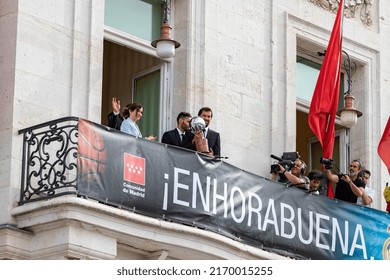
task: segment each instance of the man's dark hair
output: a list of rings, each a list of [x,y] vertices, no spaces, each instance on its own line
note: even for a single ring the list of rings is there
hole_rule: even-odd
[[[199,116],[203,113],[201,112],[211,112],[211,117],[213,117],[213,113],[211,108],[207,107],[204,107],[200,109],[198,113],[198,117]]]
[[[369,175],[371,178],[371,172],[369,170],[365,169],[362,171],[362,172]]]
[[[322,172],[318,170],[311,170],[313,171],[309,172],[308,176],[309,180],[313,180],[314,179],[318,180],[322,180],[322,179],[324,176]]]
[[[177,122],[178,124],[180,119],[184,119],[188,117],[190,118],[192,117],[190,113],[186,112],[180,112],[177,117]]]

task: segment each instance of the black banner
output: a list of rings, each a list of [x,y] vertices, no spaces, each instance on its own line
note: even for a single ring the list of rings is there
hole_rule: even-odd
[[[175,221],[219,233],[245,243],[267,250],[302,259],[388,259],[390,244],[390,217],[384,212],[310,194],[295,188],[289,188],[281,184],[242,170],[223,161],[214,159],[188,150],[134,137],[85,120],[79,120],[78,190],[80,194],[106,203],[123,207],[145,215]]]

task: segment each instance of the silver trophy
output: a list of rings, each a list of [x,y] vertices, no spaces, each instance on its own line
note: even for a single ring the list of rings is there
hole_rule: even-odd
[[[204,133],[206,126],[205,122],[202,117],[196,116],[198,117],[193,117],[190,122],[190,128],[192,133],[195,134],[200,133],[200,131]],[[195,143],[196,149],[198,152],[205,153],[209,153],[209,151],[208,142],[206,138],[202,137],[203,138],[195,138]]]
[[[206,128],[205,122],[202,117],[196,116],[191,119],[190,124],[191,131],[194,135],[197,131],[205,131],[205,126]]]

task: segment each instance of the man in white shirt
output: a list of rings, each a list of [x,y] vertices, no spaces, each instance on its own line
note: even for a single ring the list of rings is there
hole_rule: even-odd
[[[369,170],[365,169],[362,172],[362,179],[366,185],[363,193],[362,196],[358,197],[357,200],[356,204],[359,205],[370,207],[371,207],[373,200],[375,196],[375,191],[374,189],[369,187],[368,184],[368,182],[371,176],[371,172]]]

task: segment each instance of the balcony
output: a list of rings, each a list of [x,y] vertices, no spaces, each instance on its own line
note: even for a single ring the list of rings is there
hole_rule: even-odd
[[[79,129],[79,118],[67,117],[27,128],[19,131],[23,136],[23,164],[19,205],[11,211],[17,222],[18,231],[6,229],[4,235],[8,237],[4,250],[0,257],[11,259],[287,259],[277,254],[263,250],[197,226],[171,220],[163,215],[143,212],[133,207],[127,207],[111,201],[106,197],[95,194],[90,197],[79,189],[78,152],[80,138]],[[145,143],[152,146],[158,143]],[[123,133],[112,131],[115,135]],[[107,127],[102,128],[110,131]]]
[[[225,162],[191,151],[133,137],[86,120],[70,117],[56,120],[22,130],[23,138],[23,164],[19,205],[11,210],[16,220],[18,230],[4,229],[6,240],[1,258],[15,259],[224,259],[389,259],[389,215],[383,212],[320,196],[315,196],[247,172]]]

